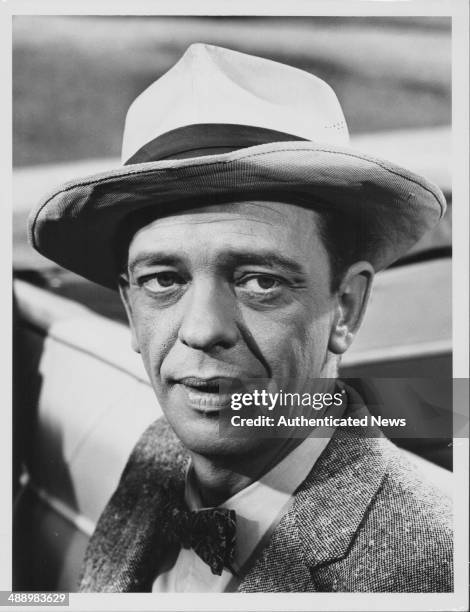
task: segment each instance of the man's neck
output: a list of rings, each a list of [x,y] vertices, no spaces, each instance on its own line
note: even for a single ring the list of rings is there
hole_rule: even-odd
[[[268,446],[261,452],[260,446],[251,453],[241,456],[207,456],[191,453],[192,463],[200,497],[204,506],[211,507],[219,505],[255,481],[259,479],[289,454],[304,439],[300,438],[285,440],[283,445]]]
[[[210,507],[219,505],[252,483],[259,479],[282,460],[292,451],[309,435],[309,431],[303,431],[303,437],[291,437],[283,439],[260,440],[258,445],[248,452],[242,454],[210,456],[191,452],[193,467],[200,497],[204,505]],[[323,368],[321,378],[337,385],[337,362],[330,359]]]

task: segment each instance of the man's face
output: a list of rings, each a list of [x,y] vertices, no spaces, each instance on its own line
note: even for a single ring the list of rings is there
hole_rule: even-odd
[[[201,454],[242,452],[255,447],[256,439],[224,439],[219,433],[217,416],[220,410],[228,408],[216,391],[218,383],[235,379],[273,379],[279,388],[287,389],[293,378],[306,390],[307,380],[333,375],[328,347],[335,309],[335,296],[330,293],[329,258],[319,235],[317,213],[294,205],[263,202],[244,202],[225,205],[216,205],[160,218],[138,230],[130,243],[128,257],[128,284],[124,294],[133,334],[133,346],[141,355],[153,387],[169,422],[186,447]]]

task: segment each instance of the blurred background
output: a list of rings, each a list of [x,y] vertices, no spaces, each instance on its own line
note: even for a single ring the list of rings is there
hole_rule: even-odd
[[[289,64],[313,73],[328,81],[340,98],[352,134],[401,128],[416,128],[450,124],[450,21],[445,18],[262,18],[66,17],[16,17],[14,21],[14,165],[22,166],[119,155],[123,122],[127,108],[137,94],[165,72],[178,60],[189,44],[198,41],[216,44]]]

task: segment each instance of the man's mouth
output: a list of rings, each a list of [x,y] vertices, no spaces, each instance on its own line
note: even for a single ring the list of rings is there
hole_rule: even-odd
[[[183,390],[186,396],[187,401],[191,407],[204,414],[214,416],[222,410],[230,407],[231,399],[231,394],[234,393],[240,384],[238,380],[232,378],[222,377],[216,377],[204,378],[192,377],[185,377],[175,381]]]

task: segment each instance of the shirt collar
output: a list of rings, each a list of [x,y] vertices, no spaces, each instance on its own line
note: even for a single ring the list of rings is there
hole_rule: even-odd
[[[219,506],[235,510],[237,517],[237,548],[234,565],[235,570],[240,569],[263,539],[270,534],[277,525],[292,503],[293,495],[296,490],[306,478],[317,460],[329,442],[331,435],[324,438],[326,430],[322,429],[322,437],[309,436],[303,441],[269,471],[258,480],[238,492]],[[190,464],[186,477],[185,497],[189,508],[193,510],[197,510],[203,507],[194,479],[194,475]]]

